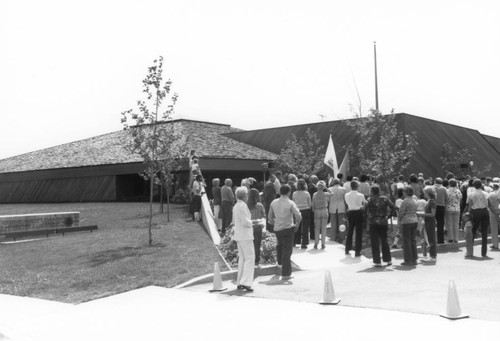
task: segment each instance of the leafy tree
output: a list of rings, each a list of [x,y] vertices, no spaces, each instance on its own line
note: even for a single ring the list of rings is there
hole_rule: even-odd
[[[359,172],[362,173],[382,175],[387,179],[403,172],[408,166],[417,146],[416,133],[413,132],[406,134],[398,129],[393,111],[388,115],[383,115],[375,109],[371,109],[369,114],[365,117],[359,117],[354,120],[349,120],[345,121],[357,137],[355,143],[346,148],[352,151],[353,157],[352,168],[358,168]]]
[[[488,174],[491,170],[492,166],[491,163],[481,170],[477,165],[476,158],[477,152],[476,148],[464,148],[457,150],[452,147],[447,141],[442,147],[441,154],[442,168],[444,172],[451,172],[455,174],[461,174],[463,178],[468,174],[474,176],[480,176]]]
[[[312,129],[307,129],[306,133],[300,138],[292,134],[285,144],[285,147],[280,152],[276,161],[277,165],[283,172],[292,173],[296,173],[311,174],[320,172],[323,167],[324,154],[321,150],[325,147],[321,145],[316,133]]]
[[[145,170],[141,175],[150,182],[150,190],[149,233],[149,245],[152,245],[152,229],[154,185],[160,182],[158,175],[161,174],[161,180],[170,181],[172,172],[176,169],[185,149],[185,139],[181,129],[180,124],[172,122],[171,119],[178,96],[177,93],[172,93],[171,87],[172,83],[171,79],[163,81],[163,57],[161,56],[153,62],[153,66],[149,67],[147,75],[143,80],[143,91],[145,98],[137,101],[138,112],[131,109],[122,112],[121,122],[125,130],[129,132],[131,138],[125,146],[130,152],[140,155],[145,165]]]

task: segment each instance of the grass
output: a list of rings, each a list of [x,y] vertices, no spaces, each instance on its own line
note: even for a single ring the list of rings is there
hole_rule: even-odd
[[[4,205],[0,206],[0,215],[13,214],[58,212],[65,211],[80,211],[83,225],[98,225],[99,229],[93,233],[87,232],[74,233],[18,243],[0,244],[0,293],[41,298],[71,303],[83,302],[150,285],[172,287],[197,276],[212,272],[214,262],[221,260],[210,239],[200,224],[191,221],[185,206],[172,205],[171,210],[170,223],[166,222],[166,213],[154,215],[153,246],[148,246],[148,203],[76,203],[72,204],[42,204]],[[0,237],[0,243],[11,240]]]

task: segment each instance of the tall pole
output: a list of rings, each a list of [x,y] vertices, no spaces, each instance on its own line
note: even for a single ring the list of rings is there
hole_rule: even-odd
[[[376,41],[374,41],[374,59],[375,77],[375,95],[376,107],[376,111],[379,112],[378,92],[378,88],[377,69],[377,62],[376,45]]]

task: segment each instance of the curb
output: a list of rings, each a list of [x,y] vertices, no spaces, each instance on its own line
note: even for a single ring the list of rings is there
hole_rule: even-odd
[[[176,289],[180,289],[202,284],[212,283],[213,281],[214,273],[204,275],[191,279],[172,288]],[[266,265],[255,269],[254,278],[261,276],[266,276],[280,273],[276,265]],[[237,277],[238,270],[232,270],[230,271],[221,272],[221,277],[222,281],[235,280]],[[292,263],[292,271],[300,271],[302,270]]]

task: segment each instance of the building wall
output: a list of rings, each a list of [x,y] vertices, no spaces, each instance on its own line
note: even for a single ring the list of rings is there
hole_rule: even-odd
[[[26,181],[0,182],[0,203],[39,203],[62,202],[75,202],[116,201],[116,183],[114,174],[109,176],[82,177],[59,179],[45,179]]]

